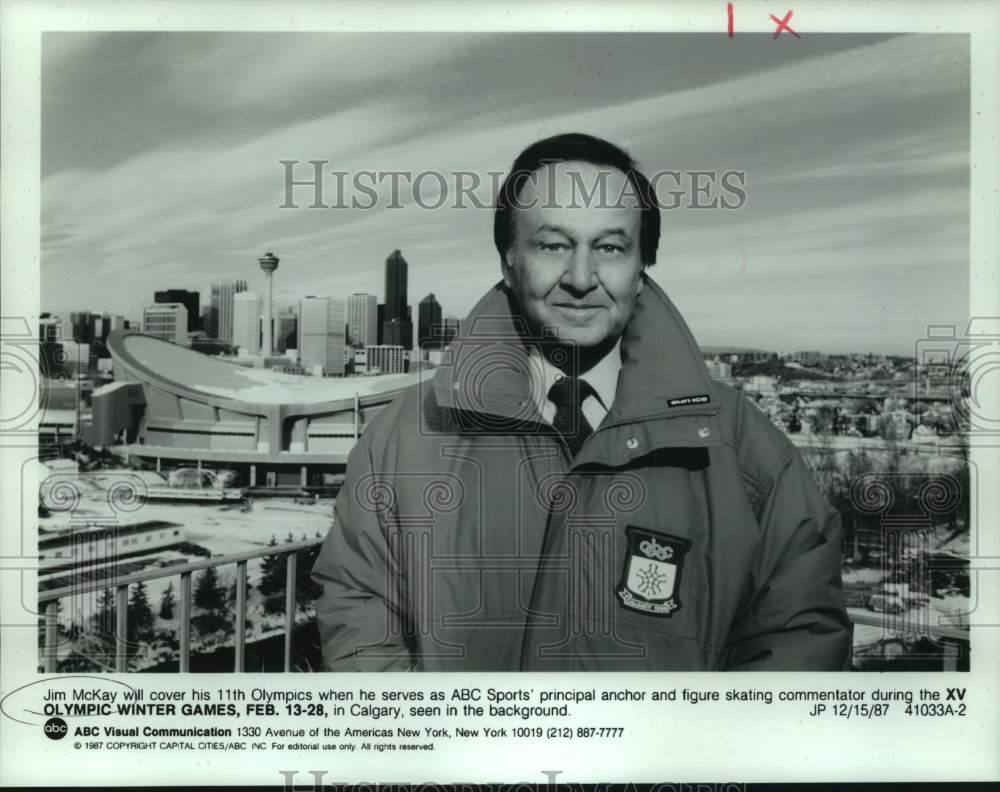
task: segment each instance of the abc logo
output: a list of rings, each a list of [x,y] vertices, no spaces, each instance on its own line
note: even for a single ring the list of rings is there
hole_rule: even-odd
[[[65,721],[58,717],[54,717],[45,722],[44,728],[44,732],[49,739],[55,740],[59,740],[65,737],[68,732],[68,727]]]

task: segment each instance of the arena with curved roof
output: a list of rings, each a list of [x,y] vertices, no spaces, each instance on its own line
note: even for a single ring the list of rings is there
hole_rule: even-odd
[[[418,381],[418,374],[326,378],[278,373],[265,368],[249,368],[136,332],[113,331],[106,341],[114,363],[115,382],[93,393],[94,436],[101,445],[119,444],[130,457],[153,462],[158,467],[202,463],[244,471],[250,485],[308,484],[321,474],[342,471],[348,454],[369,420],[404,389]]]

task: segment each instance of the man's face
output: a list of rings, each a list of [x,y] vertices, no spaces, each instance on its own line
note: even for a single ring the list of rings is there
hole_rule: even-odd
[[[517,297],[521,310],[537,334],[545,327],[556,327],[559,338],[586,348],[613,341],[623,333],[642,287],[639,236],[641,213],[625,174],[614,168],[576,161],[546,165],[522,186],[514,213],[513,242],[503,264],[504,281]],[[603,199],[599,184],[606,185]]]

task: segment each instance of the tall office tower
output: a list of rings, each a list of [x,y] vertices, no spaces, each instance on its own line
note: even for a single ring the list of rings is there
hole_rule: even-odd
[[[236,294],[247,291],[247,281],[241,278],[229,278],[212,285],[211,290],[211,303],[217,324],[215,337],[220,341],[231,343],[233,336],[233,300]]]
[[[399,250],[395,250],[385,261],[385,300],[386,310],[385,321],[406,318],[408,273],[408,265]]]
[[[169,289],[154,292],[154,302],[158,304],[180,303],[184,305],[187,311],[187,324],[186,331],[192,331],[197,330],[200,311],[200,292],[181,289]]]
[[[412,322],[404,320],[390,320],[383,323],[383,345],[397,345],[402,347],[408,351],[413,349],[413,327]]]
[[[264,355],[269,356],[274,353],[273,337],[274,323],[273,300],[273,273],[278,268],[279,260],[270,250],[257,260],[261,269],[265,274],[265,288],[263,298],[263,331],[262,348]]]
[[[432,349],[442,347],[442,336],[443,332],[442,319],[442,310],[433,293],[424,298],[418,305],[418,346],[422,349]]]
[[[202,306],[201,315],[201,328],[205,333],[207,337],[213,339],[217,338],[218,329],[217,308],[210,304]]]
[[[297,345],[300,366],[308,373],[320,373],[324,375],[342,375],[344,371],[346,308],[344,301],[326,297],[309,296],[299,301],[299,312]]]
[[[255,292],[244,291],[233,295],[233,329],[231,343],[237,347],[240,355],[255,355],[261,352],[261,299]]]
[[[407,350],[412,349],[412,325],[408,305],[408,265],[399,250],[394,250],[386,260],[385,267],[385,314],[383,322],[383,336],[382,343],[390,345],[401,345]]]
[[[187,346],[187,309],[182,303],[159,303],[145,306],[142,315],[142,332],[144,333],[181,346]]]
[[[89,315],[89,336],[94,343],[101,342],[98,346],[106,352],[106,340],[111,331],[117,329],[122,329],[124,326],[124,318],[119,315],[114,315],[108,312],[91,312]]]
[[[348,300],[348,336],[347,343],[355,347],[365,347],[375,345],[378,339],[378,332],[377,325],[378,313],[377,298],[373,295],[362,293],[355,293]]]
[[[70,315],[70,322],[72,329],[72,339],[79,343],[89,343],[93,338],[93,329],[90,311],[72,312]]]
[[[90,337],[95,343],[105,341],[109,332],[109,323],[105,321],[105,317],[101,313],[95,312],[91,312],[89,317]]]
[[[386,307],[384,303],[379,303],[377,306],[376,339],[378,344],[383,344],[384,334],[383,328],[385,320],[385,309]]]
[[[297,336],[298,316],[294,307],[288,306],[280,311],[276,320],[275,348],[276,354],[284,354],[289,348],[297,349]]]

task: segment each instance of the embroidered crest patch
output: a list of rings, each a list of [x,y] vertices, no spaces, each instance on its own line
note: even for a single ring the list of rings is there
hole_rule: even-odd
[[[688,540],[630,525],[626,527],[627,542],[626,555],[621,578],[616,592],[624,607],[647,614],[669,617],[680,608],[679,589],[683,560],[691,545]]]

